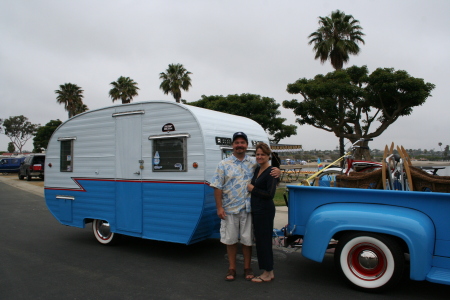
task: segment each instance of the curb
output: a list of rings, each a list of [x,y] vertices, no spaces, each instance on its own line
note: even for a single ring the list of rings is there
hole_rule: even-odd
[[[14,187],[34,194],[40,196],[44,197],[44,188],[39,186],[37,186],[27,181],[18,179],[17,176],[11,175],[0,175],[0,182],[2,182],[9,185]]]

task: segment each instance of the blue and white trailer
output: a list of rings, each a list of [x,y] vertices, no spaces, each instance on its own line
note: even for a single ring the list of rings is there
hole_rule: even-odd
[[[95,238],[102,244],[111,244],[120,234],[162,241],[190,244],[218,236],[220,221],[217,217],[213,189],[208,183],[219,161],[232,153],[231,139],[234,132],[243,131],[249,136],[249,150],[259,141],[268,142],[267,135],[262,127],[250,119],[168,101],[152,101],[106,107],[79,114],[60,125],[51,137],[46,154],[45,199],[49,210],[61,224],[83,228],[92,221]]]

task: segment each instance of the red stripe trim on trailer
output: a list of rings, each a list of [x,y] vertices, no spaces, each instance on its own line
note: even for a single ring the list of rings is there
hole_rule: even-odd
[[[122,179],[109,179],[105,178],[101,179],[95,178],[72,178],[73,181],[77,184],[79,188],[56,187],[44,187],[45,190],[56,190],[73,191],[86,192],[86,191],[80,182],[81,181],[99,181],[122,182],[130,182],[151,183],[159,183],[182,184],[205,184],[209,186],[210,183],[206,181],[183,181],[171,180],[173,181],[165,180],[144,180]]]

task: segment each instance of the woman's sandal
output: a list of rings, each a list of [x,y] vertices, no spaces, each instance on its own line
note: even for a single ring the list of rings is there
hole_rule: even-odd
[[[250,281],[258,283],[266,282],[270,282],[275,279],[273,278],[269,279],[271,280],[266,280],[262,278],[259,276],[255,277]]]
[[[252,268],[251,268],[244,269],[244,272],[245,280],[250,281],[254,278],[254,274]],[[249,277],[250,276],[252,277]]]
[[[232,269],[229,269],[226,275],[225,280],[228,281],[234,281],[236,277],[236,270]]]

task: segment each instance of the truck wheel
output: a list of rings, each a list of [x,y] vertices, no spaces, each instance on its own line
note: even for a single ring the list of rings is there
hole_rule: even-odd
[[[27,181],[31,181],[32,180],[32,176],[30,174],[27,174],[26,178],[27,176]]]
[[[118,234],[116,234],[110,231],[110,225],[107,221],[95,219],[92,224],[93,224],[92,227],[94,235],[98,242],[99,242],[104,245],[111,245],[116,244],[119,238]]]
[[[387,289],[398,283],[402,276],[404,267],[404,253],[396,241],[390,237],[374,233],[357,232],[343,236],[338,243],[335,254],[335,262],[345,279],[352,285],[358,289],[371,292],[379,292]]]
[[[19,180],[23,180],[24,178],[25,177],[21,175],[19,171],[18,176]]]

